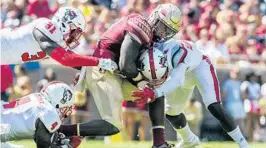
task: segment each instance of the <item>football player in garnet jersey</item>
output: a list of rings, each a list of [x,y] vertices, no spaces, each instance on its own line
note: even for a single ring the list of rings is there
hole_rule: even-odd
[[[46,18],[40,18],[35,20],[28,24],[15,29],[7,28],[2,29],[0,33],[1,35],[1,65],[12,64],[18,64],[26,62],[35,61],[47,58],[49,56],[61,64],[65,66],[75,67],[88,66],[98,66],[99,68],[113,72],[118,66],[110,59],[105,59],[74,54],[71,50],[79,45],[79,39],[83,32],[85,28],[86,21],[81,11],[77,9],[68,7],[61,7],[55,14],[51,20]]]
[[[119,128],[121,127],[120,114],[122,99],[131,99],[130,94],[132,90],[136,89],[136,87],[130,84],[126,79],[122,79],[118,75],[123,76],[133,83],[137,83],[142,77],[137,68],[136,63],[138,56],[142,49],[148,48],[154,44],[154,42],[164,42],[173,37],[179,30],[182,20],[182,15],[180,10],[175,5],[167,3],[158,6],[151,14],[148,18],[146,18],[139,14],[131,14],[119,20],[114,24],[101,36],[94,54],[95,57],[104,58],[110,58],[116,62],[119,66],[120,73],[117,75],[112,75],[108,73],[102,74],[97,68],[87,67],[83,67],[81,73],[77,86],[78,87],[83,88],[78,85],[82,84],[83,79],[87,82],[87,86],[91,91],[102,118],[109,121]],[[153,130],[153,145],[156,147],[170,147],[166,142],[164,136],[164,121],[152,120]],[[157,108],[157,106],[162,106],[161,101],[165,101],[163,99],[159,99],[150,104],[150,108]],[[156,116],[164,116],[164,109],[160,109],[156,111]]]
[[[139,68],[144,77],[148,80],[150,85],[154,86],[154,89],[146,87],[144,89],[133,92],[132,96],[136,97],[136,102],[143,103],[151,102],[160,98],[166,98],[165,108],[166,106],[166,117],[178,133],[182,136],[182,140],[175,146],[178,148],[194,147],[200,143],[199,139],[190,129],[187,123],[186,117],[183,113],[184,106],[186,105],[192,94],[195,86],[197,87],[202,96],[203,102],[212,115],[218,119],[223,128],[239,146],[241,148],[249,148],[248,144],[241,132],[239,128],[234,122],[233,118],[226,111],[221,104],[220,95],[220,88],[215,68],[207,56],[206,56],[198,49],[194,43],[188,41],[171,39],[163,44],[151,50],[145,50],[140,57],[141,67]],[[152,113],[154,110],[150,110]]]

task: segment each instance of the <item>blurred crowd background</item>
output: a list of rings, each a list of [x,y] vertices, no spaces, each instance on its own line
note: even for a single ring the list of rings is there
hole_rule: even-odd
[[[266,141],[266,45],[265,41],[266,33],[266,0],[1,0],[1,28],[9,27],[14,28],[30,22],[34,19],[42,17],[51,18],[58,8],[62,6],[69,6],[77,8],[81,10],[87,19],[86,34],[82,37],[80,46],[78,46],[74,52],[85,55],[91,55],[101,34],[120,18],[131,13],[140,13],[146,17],[159,4],[167,2],[176,4],[183,11],[183,24],[176,38],[194,41],[199,49],[209,56],[216,65],[220,82],[224,107],[230,112],[240,126],[248,140],[253,141]],[[72,69],[62,69],[48,64],[52,61],[47,60],[41,63],[36,62],[19,65],[1,66],[1,99],[5,101],[9,101],[26,95],[30,93],[39,91],[47,82],[54,80],[61,80],[69,74],[73,78],[76,72]],[[200,101],[197,90],[185,109],[185,113],[192,129],[203,140],[231,140],[223,131],[217,121],[207,113],[205,108]],[[149,128],[150,124],[147,109],[147,105],[138,105],[129,101],[125,101],[120,105],[123,107],[122,118],[124,122],[123,131],[123,139],[130,140],[146,140],[150,139],[150,132]],[[89,120],[92,116],[93,104],[93,100],[88,89],[86,92],[77,92],[75,103],[76,105],[75,109],[69,123],[75,123]],[[72,82],[68,80],[69,84]]]

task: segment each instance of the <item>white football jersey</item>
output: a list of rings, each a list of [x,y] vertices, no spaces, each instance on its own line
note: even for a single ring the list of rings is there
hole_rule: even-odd
[[[47,58],[47,56],[45,52],[41,50],[39,43],[34,39],[33,32],[34,28],[38,29],[47,36],[53,41],[59,44],[63,43],[63,36],[58,26],[50,20],[46,18],[40,18],[36,20],[35,20],[28,24],[14,29],[9,28],[5,28],[0,31],[1,39],[1,65],[12,64],[18,64],[26,62],[40,60],[46,58]]]
[[[28,138],[33,138],[36,129],[35,125],[38,118],[40,119],[47,129],[48,131],[52,133],[59,129],[62,123],[59,115],[55,107],[53,106],[45,99],[38,93],[34,93],[36,94],[31,94],[20,99],[15,101],[5,103],[5,104],[1,103],[1,118],[0,127],[1,141],[3,142],[12,140],[16,140]]]
[[[178,40],[170,39],[170,40],[161,45],[160,44],[158,48],[163,51],[167,58],[167,63],[170,71],[180,63],[182,63],[186,64],[188,68],[187,71],[187,72],[191,71],[197,67],[200,63],[202,60],[203,53],[199,50],[197,49],[196,45],[192,42],[184,40]]]

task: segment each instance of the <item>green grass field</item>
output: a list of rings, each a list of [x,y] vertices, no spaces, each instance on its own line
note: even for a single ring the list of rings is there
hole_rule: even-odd
[[[151,143],[149,142],[124,142],[120,143],[104,144],[104,142],[102,141],[88,141],[84,140],[79,148],[149,148],[151,147]],[[227,142],[205,142],[196,148],[238,148],[236,144],[235,143]],[[30,140],[25,140],[21,141],[17,141],[11,142],[15,144],[24,145],[25,147],[26,148],[35,148],[35,144]],[[266,143],[252,143],[250,144],[251,148],[266,148]]]

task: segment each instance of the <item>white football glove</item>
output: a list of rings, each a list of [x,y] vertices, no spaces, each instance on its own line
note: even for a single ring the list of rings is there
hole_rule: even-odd
[[[118,67],[116,63],[110,59],[99,59],[99,63],[98,66],[101,70],[105,70],[110,72],[113,73],[114,73],[114,71],[118,69]]]

